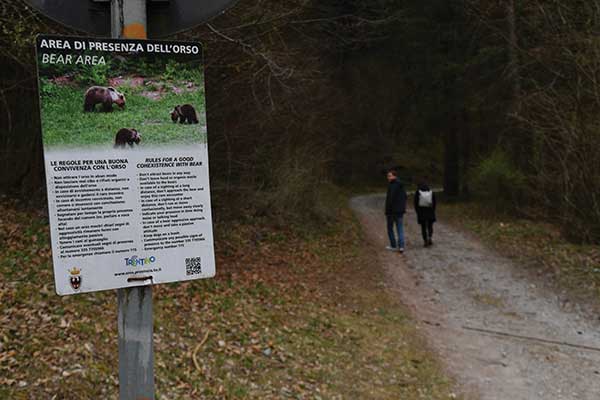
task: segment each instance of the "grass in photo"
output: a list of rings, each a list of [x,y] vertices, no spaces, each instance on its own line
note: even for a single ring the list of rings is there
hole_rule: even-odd
[[[172,60],[141,58],[130,60],[121,57],[109,59],[107,65],[87,66],[45,66],[40,69],[40,88],[44,146],[48,148],[117,147],[127,148],[140,146],[185,145],[206,142],[205,94],[201,63],[197,60],[181,62]],[[123,128],[137,133],[123,142]]]

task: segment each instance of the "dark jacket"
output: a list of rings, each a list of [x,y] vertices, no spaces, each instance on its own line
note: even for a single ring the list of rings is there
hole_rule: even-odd
[[[401,182],[400,183],[397,179],[389,183],[386,199],[385,206],[385,214],[389,216],[398,216],[403,215],[406,211],[407,194]]]
[[[436,200],[435,191],[432,195],[432,207],[419,207],[419,200],[420,196],[419,191],[428,191],[431,189],[426,185],[420,185],[414,196],[414,206],[417,216],[418,223],[422,224],[428,221],[435,222],[436,220]]]

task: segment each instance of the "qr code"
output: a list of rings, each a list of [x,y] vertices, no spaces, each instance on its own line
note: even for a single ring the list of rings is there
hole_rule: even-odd
[[[186,271],[186,276],[201,274],[202,270],[201,265],[201,257],[196,257],[192,258],[187,258],[185,259]]]

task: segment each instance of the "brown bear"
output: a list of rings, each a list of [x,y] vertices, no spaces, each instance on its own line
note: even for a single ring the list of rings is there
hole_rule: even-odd
[[[105,112],[112,112],[112,104],[117,104],[122,110],[125,106],[125,96],[114,88],[112,87],[92,86],[85,92],[84,99],[84,112],[90,112],[94,111],[97,104],[102,104],[102,110]]]
[[[172,121],[176,123],[178,120],[182,124],[186,122],[195,124],[199,123],[196,111],[194,107],[190,104],[186,104],[182,105],[176,105],[171,112],[171,117]]]
[[[134,143],[139,144],[141,140],[141,136],[136,129],[132,128],[122,128],[117,132],[115,139],[115,143],[114,147],[117,148],[119,147],[124,148],[127,144],[133,147]]]

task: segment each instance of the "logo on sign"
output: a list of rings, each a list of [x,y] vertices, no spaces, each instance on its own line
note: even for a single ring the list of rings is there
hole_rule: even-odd
[[[142,266],[153,263],[156,261],[156,257],[152,256],[145,258],[141,258],[135,255],[129,258],[125,258],[125,265],[128,266]]]
[[[73,269],[69,270],[70,274],[70,279],[69,279],[71,287],[75,290],[79,290],[81,286],[82,280],[82,278],[80,274],[81,270],[75,267]]]

